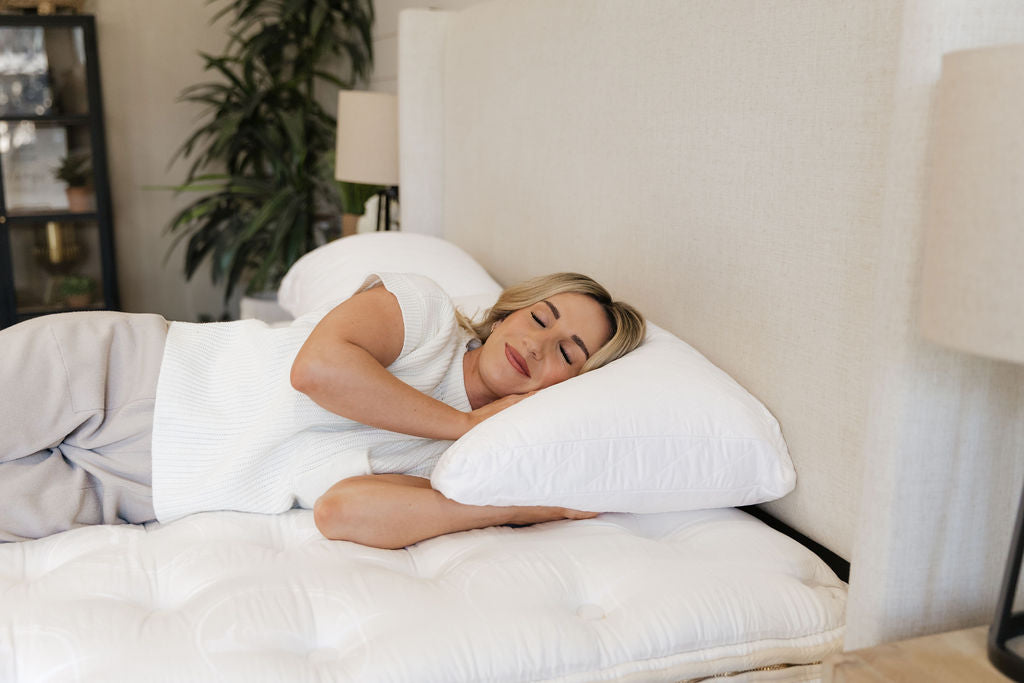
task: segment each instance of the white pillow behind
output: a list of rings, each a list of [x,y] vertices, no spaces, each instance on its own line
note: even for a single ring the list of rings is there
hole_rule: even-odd
[[[343,299],[355,292],[370,272],[404,272],[424,275],[432,279],[453,298],[491,294],[495,300],[502,288],[471,256],[456,245],[434,236],[399,232],[375,232],[350,236],[330,242],[302,256],[285,275],[278,292],[278,304],[296,317]]]
[[[729,376],[686,343],[650,323],[647,338],[638,349],[611,364],[549,388],[497,414],[468,432],[445,452],[432,473],[431,485],[452,500],[475,505],[552,505],[592,511],[648,513],[749,505],[779,498],[793,489],[796,477],[779,425],[766,408]]]

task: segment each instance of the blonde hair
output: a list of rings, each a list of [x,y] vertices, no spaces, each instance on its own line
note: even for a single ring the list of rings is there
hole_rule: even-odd
[[[643,317],[632,305],[619,301],[614,301],[606,289],[590,277],[578,273],[562,272],[533,278],[504,290],[494,305],[479,322],[475,322],[456,310],[458,323],[482,342],[486,340],[495,324],[514,312],[533,305],[556,294],[567,293],[576,293],[588,296],[601,305],[611,326],[612,336],[604,345],[590,356],[581,369],[581,373],[598,368],[624,355],[639,346],[645,336],[645,322]]]

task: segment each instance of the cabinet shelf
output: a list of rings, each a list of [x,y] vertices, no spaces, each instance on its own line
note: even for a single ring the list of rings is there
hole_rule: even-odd
[[[117,310],[120,306],[115,264],[108,168],[94,16],[86,15],[0,15],[0,49],[9,65],[0,76],[0,293],[0,328],[40,315],[77,310]],[[84,194],[67,189],[67,175],[56,176],[58,166],[92,185],[91,193]]]
[[[102,305],[96,304],[75,308],[62,305],[44,305],[24,306],[18,309],[18,322],[23,321],[31,318],[54,313],[71,312],[98,310],[105,310]]]
[[[73,125],[87,125],[91,123],[91,117],[88,115],[31,115],[25,114],[23,115],[0,115],[0,122],[18,122],[27,121],[46,124],[72,126]]]
[[[40,223],[54,221],[74,222],[97,221],[99,216],[95,211],[89,212],[51,211],[42,210],[38,212],[19,211],[7,213],[5,217],[0,217],[0,224],[6,222],[14,225]]]

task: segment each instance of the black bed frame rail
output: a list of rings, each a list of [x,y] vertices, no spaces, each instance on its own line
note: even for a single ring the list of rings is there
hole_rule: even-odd
[[[770,527],[792,538],[809,549],[822,559],[837,576],[844,582],[849,582],[850,564],[847,560],[820,544],[812,540],[758,507],[754,506],[746,506],[739,509],[762,521]]]

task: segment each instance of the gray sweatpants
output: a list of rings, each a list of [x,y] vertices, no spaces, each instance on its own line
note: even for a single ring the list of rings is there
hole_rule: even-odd
[[[38,538],[82,525],[146,522],[154,519],[151,488],[151,442],[153,405],[168,324],[161,316],[102,312],[83,312],[40,317],[0,331],[0,542]]]

